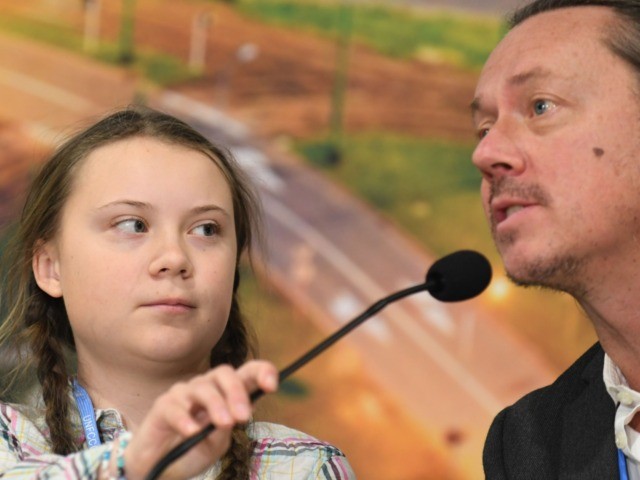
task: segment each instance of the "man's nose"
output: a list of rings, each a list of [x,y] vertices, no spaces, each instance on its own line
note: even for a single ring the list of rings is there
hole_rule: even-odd
[[[477,146],[473,153],[472,158],[473,163],[481,172],[484,178],[488,180],[495,180],[497,177],[509,175],[518,175],[522,173],[526,166],[526,160],[523,151],[522,136],[519,134],[517,126],[512,125],[506,122],[498,122],[488,130]]]

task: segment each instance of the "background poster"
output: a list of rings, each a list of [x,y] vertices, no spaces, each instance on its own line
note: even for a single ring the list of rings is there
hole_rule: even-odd
[[[242,285],[245,311],[257,330],[261,356],[284,366],[383,296],[421,281],[429,265],[438,257],[459,249],[477,249],[491,260],[495,273],[491,286],[479,299],[455,305],[442,305],[423,293],[388,308],[305,368],[275,396],[261,400],[257,417],[281,422],[336,444],[346,452],[361,479],[482,479],[480,453],[488,425],[498,411],[532,389],[547,383],[595,340],[593,332],[572,301],[562,295],[514,288],[505,278],[485,224],[478,197],[479,175],[469,161],[476,141],[468,108],[482,63],[506,30],[501,16],[520,2],[513,0],[468,0],[383,2],[312,0],[110,0],[0,0],[0,219],[8,236],[10,221],[19,210],[21,193],[42,159],[69,134],[105,114],[133,102],[143,102],[182,118],[231,150],[259,185],[265,213],[266,249],[255,259],[256,275],[247,266]]]

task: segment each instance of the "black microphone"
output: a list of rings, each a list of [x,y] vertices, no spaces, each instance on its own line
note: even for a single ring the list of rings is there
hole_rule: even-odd
[[[279,372],[279,381],[281,382],[358,326],[381,310],[389,304],[407,296],[426,290],[436,299],[445,302],[454,302],[470,299],[480,294],[490,283],[492,272],[490,262],[482,255],[474,251],[462,250],[448,255],[438,260],[432,265],[427,273],[425,282],[405,289],[390,295],[378,301],[357,317],[352,320],[291,364]],[[144,480],[156,480],[168,466],[215,430],[215,426],[211,423],[201,431],[179,444],[169,452],[158,462]],[[266,392],[258,390],[249,395],[252,403],[263,396]]]
[[[492,274],[491,265],[483,255],[471,250],[462,250],[443,257],[434,263],[429,270],[426,276],[427,289],[432,296],[441,302],[454,302],[466,300],[474,297],[481,293],[490,282]]]

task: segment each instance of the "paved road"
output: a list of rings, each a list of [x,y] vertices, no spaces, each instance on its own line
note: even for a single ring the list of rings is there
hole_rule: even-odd
[[[260,186],[265,207],[270,245],[267,261],[269,275],[292,300],[304,308],[330,332],[380,298],[395,290],[420,282],[433,259],[363,205],[313,171],[260,143],[241,125],[235,123],[216,110],[176,93],[165,92],[154,100],[162,107],[184,118],[208,135],[231,145],[238,158],[253,174]],[[443,438],[462,439],[458,451],[462,462],[478,465],[480,446],[490,419],[503,406],[531,389],[547,382],[551,377],[538,358],[487,316],[477,301],[449,306],[435,302],[425,293],[391,307],[350,336],[349,341],[358,348],[372,375],[399,398],[420,422]],[[53,49],[0,36],[0,117],[28,120],[41,131],[58,132],[61,126],[128,102],[134,89],[133,80],[120,72]]]
[[[241,126],[229,131],[218,111],[178,94],[167,92],[158,99],[162,107],[184,118],[209,136],[230,145],[239,160],[258,179],[265,208],[270,246],[268,256],[269,275],[290,299],[312,314],[329,331],[334,330],[389,293],[421,282],[433,259],[363,205],[313,171],[278,155],[262,150]],[[477,456],[490,420],[501,407],[551,378],[540,362],[484,313],[479,303],[474,301],[456,305],[443,305],[423,293],[388,308],[351,335],[349,340],[358,347],[373,374],[408,407],[410,411],[430,429],[440,432],[442,438],[463,438],[462,455]]]

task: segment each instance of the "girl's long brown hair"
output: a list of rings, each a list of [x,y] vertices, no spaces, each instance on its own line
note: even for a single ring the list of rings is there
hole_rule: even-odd
[[[237,293],[240,279],[238,265],[241,254],[249,249],[258,232],[259,222],[259,203],[250,183],[228,152],[215,145],[185,123],[169,115],[145,107],[133,106],[108,116],[74,136],[57,149],[35,178],[28,193],[23,211],[3,256],[4,290],[1,299],[6,318],[0,327],[0,344],[10,344],[17,347],[33,365],[40,384],[52,451],[63,456],[81,448],[76,442],[70,419],[69,371],[68,360],[75,352],[73,336],[62,299],[50,297],[36,285],[31,264],[33,255],[40,244],[54,238],[58,229],[62,210],[74,184],[75,174],[84,159],[97,148],[122,140],[137,137],[148,137],[202,152],[218,165],[225,176],[232,194],[238,253],[231,309],[226,328],[220,340],[211,352],[211,366],[226,363],[238,367],[254,353],[252,337],[242,316],[237,298]],[[232,447],[222,460],[223,469],[219,480],[249,479],[252,444],[243,427],[234,429]],[[25,374],[29,362],[21,362],[4,394]]]

